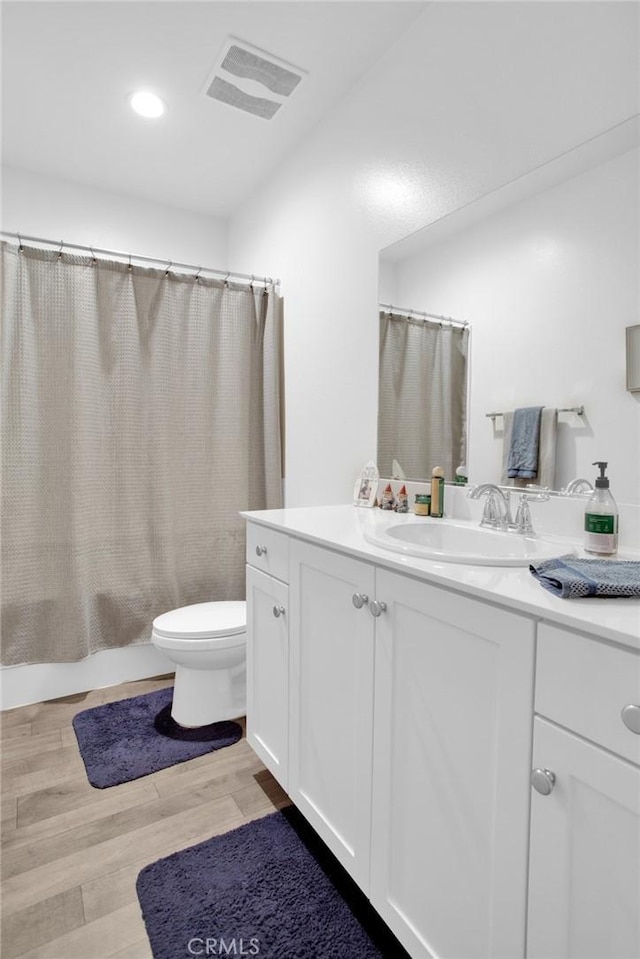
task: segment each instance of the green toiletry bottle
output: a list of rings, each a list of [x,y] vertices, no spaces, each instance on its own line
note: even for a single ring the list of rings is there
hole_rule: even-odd
[[[602,556],[616,555],[618,542],[618,508],[609,488],[609,480],[605,473],[607,466],[607,462],[597,461],[591,465],[599,466],[600,475],[595,481],[595,489],[586,506],[584,527],[585,533],[584,548],[587,552]]]

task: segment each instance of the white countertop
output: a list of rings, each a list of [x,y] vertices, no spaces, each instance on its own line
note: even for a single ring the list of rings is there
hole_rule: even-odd
[[[640,649],[640,598],[587,598],[565,599],[557,597],[541,586],[526,567],[477,566],[428,560],[391,552],[365,541],[364,531],[374,523],[399,521],[397,514],[391,513],[384,519],[380,510],[341,505],[337,506],[303,507],[247,512],[241,514],[249,520],[287,533],[294,537],[317,543],[394,570],[533,616],[538,619],[575,629],[591,635]]]

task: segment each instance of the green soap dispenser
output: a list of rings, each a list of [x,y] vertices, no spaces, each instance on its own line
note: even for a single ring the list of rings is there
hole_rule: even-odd
[[[599,466],[600,476],[595,479],[595,489],[586,506],[584,527],[585,533],[584,548],[587,552],[603,556],[616,555],[618,542],[618,508],[609,488],[609,480],[605,473],[608,462],[597,461],[591,465]]]

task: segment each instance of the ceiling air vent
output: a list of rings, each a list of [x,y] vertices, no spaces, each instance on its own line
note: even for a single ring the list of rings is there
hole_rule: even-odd
[[[305,72],[263,51],[231,36],[226,43],[205,88],[205,94],[211,98],[264,119],[271,119],[297,88]]]

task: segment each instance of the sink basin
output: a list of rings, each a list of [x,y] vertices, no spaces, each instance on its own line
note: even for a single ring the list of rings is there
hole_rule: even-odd
[[[518,534],[483,528],[475,524],[426,518],[418,521],[410,520],[365,530],[364,535],[368,542],[380,547],[408,555],[445,562],[495,566],[525,566],[534,561],[572,552],[571,544],[563,543],[559,540],[526,537]]]

